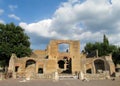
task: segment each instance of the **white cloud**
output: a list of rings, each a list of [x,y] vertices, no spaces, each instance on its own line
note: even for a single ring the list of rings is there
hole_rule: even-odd
[[[4,13],[4,10],[2,9],[0,9],[0,15]]]
[[[45,19],[47,20],[43,20],[36,23],[27,24],[23,22],[20,23],[20,27],[21,25],[24,29],[25,27],[25,30],[29,33],[35,33],[37,35],[47,37],[51,36],[51,33],[49,36],[49,28],[51,24],[51,19]]]
[[[7,7],[9,7],[11,11],[13,11],[17,8],[19,7],[16,5],[10,5]]]
[[[19,17],[14,14],[9,14],[8,17],[11,18],[15,19],[16,20],[21,20]]]
[[[31,35],[30,34],[32,33],[37,35],[38,36],[43,38],[44,39],[48,38],[55,39],[67,39],[80,40],[82,44],[80,45],[85,45],[86,42],[102,41],[102,38],[103,34],[106,34],[110,40],[111,43],[116,44],[120,43],[117,38],[120,37],[120,16],[119,18],[120,10],[120,4],[119,0],[114,0],[110,1],[112,2],[111,4],[109,0],[87,0],[81,3],[80,4],[80,0],[73,0],[75,1],[70,0],[67,2],[65,2],[59,6],[60,7],[56,10],[51,19],[47,19],[41,20],[38,22],[29,24],[25,23],[20,23],[20,27],[21,25],[31,37],[31,39],[36,39]]]

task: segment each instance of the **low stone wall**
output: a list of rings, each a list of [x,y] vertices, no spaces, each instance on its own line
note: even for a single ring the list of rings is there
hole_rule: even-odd
[[[53,79],[54,75],[53,77],[53,74],[38,74],[33,78],[42,79]]]
[[[109,79],[111,77],[103,73],[100,74],[85,74],[84,76],[86,79],[93,80],[105,79]]]
[[[77,75],[67,74],[62,74],[58,76],[59,78],[59,80],[68,80],[71,79],[69,80],[74,79],[78,79],[78,76]]]

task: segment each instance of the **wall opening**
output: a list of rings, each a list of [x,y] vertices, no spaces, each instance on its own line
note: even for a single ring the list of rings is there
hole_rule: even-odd
[[[26,63],[26,67],[30,66],[31,65],[35,64],[37,63],[33,60],[27,60]]]
[[[70,58],[68,59],[67,57],[63,57],[63,59],[58,61],[58,65],[60,72],[58,73],[64,73],[71,74],[72,72],[72,62],[71,64],[72,59]]]
[[[65,64],[64,60],[59,60],[58,62],[59,68],[64,69],[64,64]]]
[[[15,72],[18,72],[19,66],[15,66]]]
[[[94,63],[96,71],[96,73],[103,73],[103,72],[105,69],[105,65],[104,61],[99,59],[100,60],[95,60]]]
[[[86,73],[92,74],[92,72],[91,68],[90,68],[86,70]]]
[[[43,74],[43,68],[39,68],[38,70],[38,74]]]
[[[59,48],[59,52],[67,52],[65,53],[69,52],[69,44],[61,43],[63,44],[59,44],[58,46]]]
[[[116,68],[115,70],[116,72],[120,72],[120,68]]]
[[[49,55],[45,56],[45,59],[48,59],[49,57]]]

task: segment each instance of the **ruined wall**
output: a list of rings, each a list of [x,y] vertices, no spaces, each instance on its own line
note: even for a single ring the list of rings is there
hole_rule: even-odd
[[[87,70],[91,69],[91,74],[95,74],[96,72],[94,61],[96,60],[100,60],[103,61],[105,69],[104,71],[109,71],[111,75],[114,73],[115,73],[115,67],[113,62],[111,56],[100,57],[86,58],[86,54],[80,53],[80,43],[79,41],[67,40],[51,40],[46,50],[37,50],[33,51],[33,53],[30,57],[18,58],[17,57],[15,54],[12,55],[10,60],[9,63],[9,71],[13,71],[11,72],[16,73],[20,76],[27,76],[34,75],[31,77],[38,75],[39,73],[44,75],[48,74],[52,74],[51,75],[56,72],[60,73],[64,73],[69,72],[71,74],[75,74],[81,72],[85,74]],[[69,51],[67,52],[60,52],[59,49],[59,44],[69,44]],[[62,65],[64,66],[59,65],[59,61],[63,61],[64,65]],[[27,66],[26,66],[28,61],[29,64],[29,61],[32,61],[33,63]],[[40,73],[40,69],[39,71],[40,68],[43,73]],[[67,70],[67,66],[68,68],[70,70]],[[61,68],[59,67],[61,66]]]
[[[71,43],[70,50],[70,55],[72,58],[72,71],[73,73],[78,72],[80,72],[81,68],[81,66],[80,63],[81,65],[80,61],[81,63],[80,59],[81,61],[80,56],[80,42],[78,41],[74,41]]]
[[[98,65],[99,63],[99,61],[104,63],[103,66],[104,68],[103,73],[106,72],[110,74],[111,75],[115,73],[115,66],[112,60],[111,56],[102,56],[104,57],[100,57],[88,58],[83,58],[82,61],[82,71],[86,74],[88,69],[91,69],[91,74],[96,74],[97,72],[95,62],[96,61],[98,60]]]
[[[51,41],[50,42],[50,43],[48,47],[48,51],[49,59],[54,59],[58,60],[64,58],[62,57],[67,57],[72,59],[72,72],[74,73],[75,72],[79,72],[81,68],[80,61],[80,42],[79,41],[65,40],[53,40]],[[69,44],[69,52],[59,52],[58,48],[59,44],[65,44],[63,43],[68,44]],[[56,64],[57,66],[57,63]]]
[[[18,57],[14,54],[12,54],[12,55],[9,62],[9,67],[8,68],[9,72],[14,72],[12,71],[16,69],[14,67],[15,63],[15,59]]]
[[[56,60],[49,59],[51,60],[47,60],[45,66],[45,74],[50,74],[56,72],[57,70]]]
[[[115,75],[115,66],[112,59],[112,55],[110,54],[109,56],[105,56],[105,60],[106,60],[109,66],[110,74],[111,75]]]

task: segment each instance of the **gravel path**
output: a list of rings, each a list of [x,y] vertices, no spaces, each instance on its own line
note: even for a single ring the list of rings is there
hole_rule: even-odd
[[[74,80],[58,80],[60,81],[49,80],[43,79],[45,80],[31,80],[27,81],[22,79],[12,79],[4,80],[0,81],[0,86],[120,86],[120,78],[118,79],[113,80],[115,81],[111,80],[94,80],[88,81]]]

